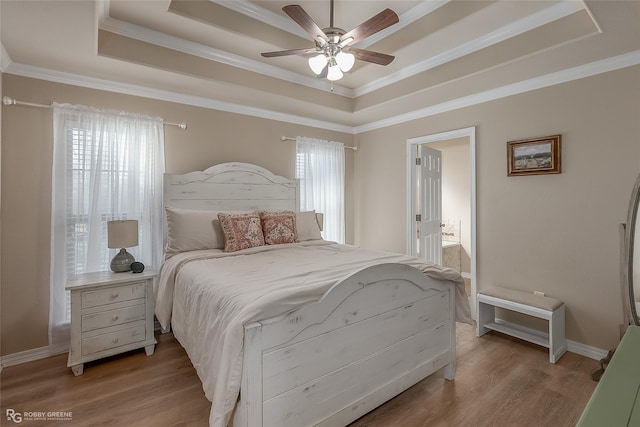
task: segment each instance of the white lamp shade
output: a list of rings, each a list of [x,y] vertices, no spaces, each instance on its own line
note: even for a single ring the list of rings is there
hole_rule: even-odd
[[[115,220],[113,221],[108,221],[107,225],[108,229],[108,248],[124,248],[136,246],[138,245],[138,220]]]
[[[320,55],[313,56],[309,58],[308,63],[311,69],[316,75],[320,75],[327,63],[327,59],[325,55],[323,54],[318,54]]]
[[[342,71],[346,72],[350,71],[353,66],[355,62],[355,56],[351,53],[340,51],[335,58],[337,63]]]
[[[335,64],[334,65],[330,65],[328,70],[327,79],[331,81],[335,81],[340,79],[343,77],[343,73],[340,69],[339,65]]]

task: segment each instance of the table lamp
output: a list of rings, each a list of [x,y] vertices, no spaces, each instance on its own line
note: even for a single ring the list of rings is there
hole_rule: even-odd
[[[131,270],[131,265],[135,260],[133,256],[127,252],[125,248],[138,246],[138,220],[116,220],[107,222],[108,230],[108,248],[120,248],[120,251],[111,259],[110,267],[113,272],[125,272]]]

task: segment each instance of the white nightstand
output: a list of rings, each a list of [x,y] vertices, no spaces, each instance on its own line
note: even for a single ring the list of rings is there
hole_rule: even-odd
[[[152,355],[156,343],[153,324],[154,307],[153,300],[153,281],[157,274],[155,271],[146,269],[143,273],[136,274],[129,272],[114,273],[110,272],[86,273],[69,279],[65,288],[71,292],[71,342],[68,360],[68,365],[76,376],[83,373],[84,363],[90,361],[144,347],[147,356]]]

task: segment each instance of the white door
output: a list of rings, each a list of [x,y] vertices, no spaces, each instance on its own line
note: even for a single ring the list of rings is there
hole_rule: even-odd
[[[442,214],[442,190],[441,151],[427,147],[425,143],[417,146],[419,160],[417,165],[418,185],[416,197],[418,201],[416,214],[418,258],[419,257],[436,264],[441,264],[442,258],[442,236],[441,232]]]

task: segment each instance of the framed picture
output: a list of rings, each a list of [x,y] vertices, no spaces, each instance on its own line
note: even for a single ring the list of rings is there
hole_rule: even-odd
[[[545,137],[525,140],[511,141],[507,142],[508,172],[508,176],[547,174],[556,174],[561,173],[561,135],[554,135]]]

